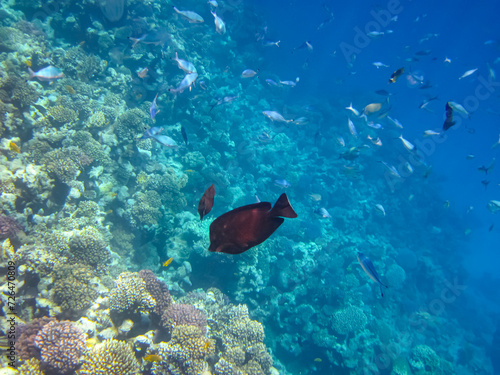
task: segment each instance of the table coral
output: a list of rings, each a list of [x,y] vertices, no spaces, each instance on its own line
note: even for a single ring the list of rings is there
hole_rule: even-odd
[[[137,312],[148,313],[154,311],[156,304],[152,296],[148,293],[145,282],[137,273],[127,272],[123,272],[118,277],[116,281],[116,287],[109,293],[110,310],[122,313],[124,312],[133,313]]]
[[[342,310],[339,310],[334,313],[332,317],[332,327],[336,333],[344,335],[353,332],[363,329],[367,322],[366,314],[358,307],[354,306],[350,306]]]
[[[74,370],[81,362],[81,357],[85,348],[85,341],[86,337],[84,333],[71,322],[67,321],[56,322],[52,321],[45,325],[35,338],[35,345],[39,348],[42,361],[49,369],[62,374]]]
[[[79,232],[78,230],[70,239],[69,244],[70,253],[71,252],[76,260],[83,263],[94,267],[103,266],[110,261],[110,254],[107,243],[104,240],[98,230],[92,227],[87,227]]]
[[[141,374],[139,364],[130,345],[122,341],[114,340],[107,340],[93,347],[92,350],[86,353],[83,362],[79,371],[78,370],[79,375],[137,375]]]
[[[162,323],[164,327],[170,330],[176,326],[185,325],[190,325],[198,327],[204,335],[206,333],[206,329],[207,321],[206,316],[202,312],[191,305],[183,304],[174,304],[162,314]]]

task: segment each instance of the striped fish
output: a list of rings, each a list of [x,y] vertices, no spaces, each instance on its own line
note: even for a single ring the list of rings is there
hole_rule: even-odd
[[[357,258],[360,264],[364,271],[373,281],[378,283],[380,287],[382,297],[384,296],[382,287],[388,288],[389,287],[381,282],[378,274],[373,264],[369,258],[367,256],[360,252],[357,253]]]

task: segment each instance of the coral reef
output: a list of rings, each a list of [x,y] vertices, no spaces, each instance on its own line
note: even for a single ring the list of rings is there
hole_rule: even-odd
[[[58,373],[64,374],[64,373],[75,369],[81,362],[81,357],[85,349],[85,334],[71,322],[67,321],[56,322],[52,321],[45,325],[37,335],[34,341],[36,346],[40,351],[41,360],[43,364],[48,366],[48,368]]]
[[[19,357],[24,360],[28,360],[29,358],[40,359],[40,353],[39,349],[35,346],[35,339],[40,330],[47,324],[52,321],[52,322],[56,322],[55,318],[41,317],[43,318],[36,318],[24,325],[20,327],[20,332],[17,343],[17,347],[19,351]]]
[[[135,312],[148,313],[154,311],[156,303],[153,297],[148,293],[145,281],[137,273],[125,272],[119,275],[116,281],[116,286],[110,293],[109,297],[110,309],[119,313],[137,313]]]
[[[23,231],[23,227],[14,219],[8,216],[2,215],[0,215],[0,240],[2,240],[11,237],[15,237],[19,232]]]
[[[183,304],[172,304],[163,314],[161,320],[164,327],[170,330],[177,326],[182,326],[186,325],[198,327],[202,334],[206,333],[207,320],[205,315],[200,311],[191,305]]]
[[[442,373],[440,368],[441,360],[433,349],[426,345],[417,345],[412,349],[410,358],[409,359],[409,363],[412,369],[414,374],[440,374]]]
[[[367,320],[366,316],[360,308],[356,306],[350,306],[346,308],[335,312],[332,317],[332,327],[336,333],[344,335],[357,331],[365,327]]]
[[[31,358],[23,363],[19,368],[19,373],[25,375],[44,375],[44,373],[41,367],[40,361],[39,360],[35,358]]]
[[[86,264],[95,268],[98,267],[102,267],[110,261],[110,254],[107,243],[103,240],[101,233],[93,227],[87,227],[82,230],[75,232],[69,241],[69,248],[71,253],[76,261]]]
[[[63,315],[74,317],[80,317],[85,311],[94,301],[98,297],[97,288],[97,282],[93,280],[95,276],[89,267],[82,264],[77,263],[72,265],[66,264],[57,267],[54,271],[53,301],[60,306]]]
[[[162,317],[163,313],[167,311],[172,304],[172,298],[169,291],[168,286],[163,282],[158,279],[154,273],[150,270],[141,270],[138,274],[145,282],[147,292],[152,296],[155,301],[155,307],[154,311],[158,317]]]
[[[105,340],[105,341],[94,346],[90,351],[86,352],[81,366],[77,374],[84,375],[140,375],[141,373],[139,364],[130,345],[122,341],[112,340]]]

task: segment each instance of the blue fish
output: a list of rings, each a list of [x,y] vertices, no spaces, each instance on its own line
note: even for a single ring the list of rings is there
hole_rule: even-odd
[[[163,130],[163,128],[161,127],[152,127],[150,128],[145,130],[144,134],[138,139],[142,140],[147,139],[154,137],[153,138]]]
[[[158,93],[157,93],[150,107],[150,113],[151,119],[154,119],[155,117],[158,113],[159,111],[156,102],[158,95]]]
[[[382,297],[384,296],[382,287],[388,288],[389,287],[381,282],[378,274],[373,264],[369,258],[359,251],[357,254],[357,258],[364,271],[373,281],[378,283],[380,287]]]

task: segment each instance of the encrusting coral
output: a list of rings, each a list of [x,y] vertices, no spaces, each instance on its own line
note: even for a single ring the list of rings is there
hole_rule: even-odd
[[[39,349],[42,362],[51,370],[61,374],[74,370],[81,362],[81,357],[85,349],[85,334],[70,321],[65,321],[57,322],[51,321],[42,328],[35,338],[35,346]]]

